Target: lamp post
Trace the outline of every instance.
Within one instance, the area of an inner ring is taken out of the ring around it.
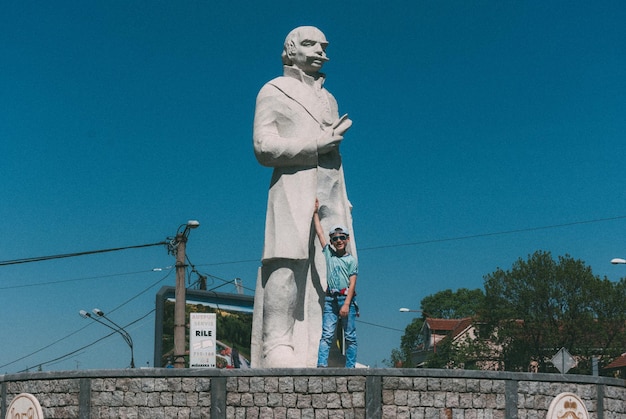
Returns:
[[[132,338],[128,332],[124,328],[105,316],[103,311],[95,307],[92,311],[98,317],[94,317],[88,312],[84,310],[80,310],[79,313],[83,318],[89,318],[120,334],[128,345],[131,351],[131,355],[130,368],[135,368],[133,343]],[[104,322],[99,318],[102,318],[109,322],[110,324]]]
[[[426,317],[431,317],[430,315],[422,310],[415,310],[407,308],[400,308],[399,311],[402,312],[417,312],[421,313]]]
[[[200,223],[196,220],[190,220],[185,224],[180,225],[174,239],[170,241],[170,253],[174,254],[176,258],[176,275],[175,298],[174,323],[174,368],[185,368],[185,342],[186,310],[185,312],[186,300],[185,271],[186,265],[185,261],[186,243],[191,229],[199,227]],[[184,230],[180,230],[184,227]]]

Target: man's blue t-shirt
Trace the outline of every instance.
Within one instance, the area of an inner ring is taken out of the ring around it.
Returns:
[[[347,253],[340,257],[335,252],[328,243],[322,250],[326,260],[327,270],[327,278],[328,290],[341,290],[349,287],[349,280],[350,276],[358,274],[358,265],[356,259],[351,254]]]

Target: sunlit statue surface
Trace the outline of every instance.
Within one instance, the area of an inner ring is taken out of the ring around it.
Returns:
[[[316,240],[312,222],[315,200],[319,199],[319,214],[324,230],[340,223],[352,231],[351,205],[347,196],[339,147],[345,133],[353,123],[346,115],[339,117],[337,101],[324,87],[325,75],[319,71],[328,59],[326,53],[327,41],[325,36],[318,28],[306,26],[296,28],[287,35],[282,56],[285,74],[264,84],[257,97],[254,124],[253,139],[255,155],[260,164],[274,168],[269,189],[263,255],[255,295],[252,341],[252,366],[268,368],[285,367],[315,367],[322,322],[321,316],[326,283],[326,270],[322,253]],[[356,257],[356,247],[353,235],[350,252]]]

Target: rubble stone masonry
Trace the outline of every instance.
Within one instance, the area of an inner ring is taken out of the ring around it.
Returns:
[[[243,370],[189,369],[161,369],[97,370],[25,373],[0,375],[0,418],[5,418],[10,401],[20,393],[31,393],[38,399],[46,419],[61,418],[108,419],[130,418],[169,419],[173,418],[302,419],[366,418],[486,419],[545,418],[552,399],[562,392],[576,393],[583,401],[592,419],[626,419],[626,382],[619,379],[574,375],[517,373],[482,371],[411,369],[251,369]]]

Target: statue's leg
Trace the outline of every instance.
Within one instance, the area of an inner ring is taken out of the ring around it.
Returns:
[[[301,265],[307,261],[276,259],[271,261],[266,261],[262,268],[262,275],[264,286],[263,313],[263,367],[267,368],[288,367],[297,367],[302,365],[294,351],[293,333],[298,300],[298,277]]]

